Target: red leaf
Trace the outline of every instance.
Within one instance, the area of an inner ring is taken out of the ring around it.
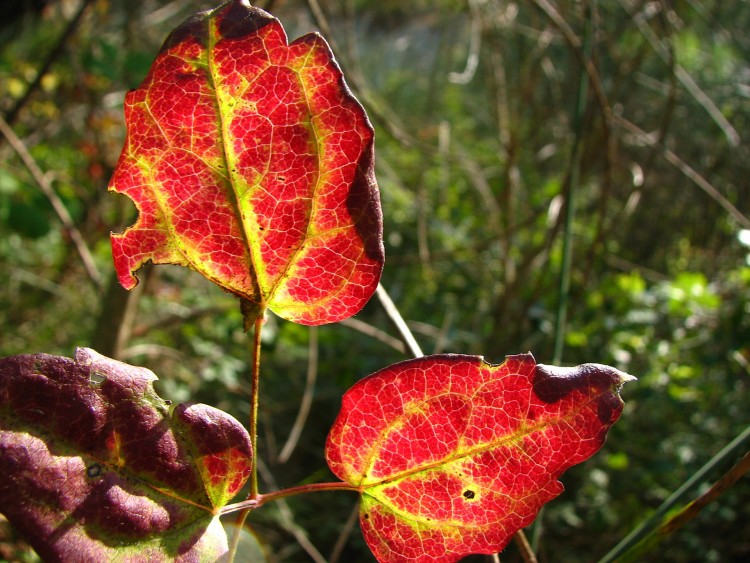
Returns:
[[[227,538],[218,517],[219,511],[242,487],[250,474],[252,461],[250,437],[241,424],[227,414],[203,404],[181,404],[173,409],[155,393],[152,384],[156,377],[151,371],[108,359],[89,349],[78,349],[75,360],[43,354],[15,356],[0,360],[0,510],[29,540],[40,555],[50,561],[180,561],[215,560],[227,550]]]
[[[142,85],[126,95],[125,108],[129,134],[109,189],[130,196],[140,212],[137,222],[122,234],[112,234],[114,261],[121,284],[129,290],[138,283],[133,273],[146,262],[187,265],[244,300],[243,308],[249,323],[268,308],[287,319],[308,325],[339,321],[360,310],[377,287],[383,263],[382,220],[374,169],[373,130],[363,109],[349,91],[340,70],[322,36],[310,33],[289,44],[279,20],[244,1],[233,0],[212,11],[195,15],[170,34]]]
[[[366,541],[380,562],[415,561],[455,561],[470,553],[495,553],[501,551],[516,531],[532,522],[542,505],[564,490],[558,478],[564,470],[588,458],[600,448],[610,427],[623,410],[618,388],[632,377],[613,368],[591,363],[574,368],[558,368],[537,364],[530,354],[509,356],[502,365],[487,364],[480,356],[440,355],[403,362],[380,371],[358,382],[344,396],[342,409],[328,437],[326,453],[329,466],[339,478],[361,489],[360,522]]]

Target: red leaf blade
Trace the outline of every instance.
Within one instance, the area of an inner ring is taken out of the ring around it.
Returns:
[[[156,377],[150,371],[111,360],[86,349],[78,349],[75,360],[42,354],[0,358],[0,499],[0,510],[27,538],[41,556],[48,560],[79,561],[137,560],[182,561],[217,558],[227,550],[227,537],[218,519],[219,509],[241,488],[251,471],[252,455],[249,435],[233,417],[206,405],[179,405],[171,413],[169,404],[158,397],[151,386]]]
[[[355,314],[375,291],[383,265],[382,220],[375,176],[373,130],[362,107],[350,93],[328,46],[318,34],[309,34],[290,44],[278,19],[239,0],[234,0],[210,12],[198,14],[171,33],[141,86],[127,94],[125,106],[129,133],[109,189],[130,196],[140,212],[136,224],[111,238],[115,264],[122,285],[131,289],[138,282],[133,273],[145,262],[180,264],[191,267],[230,292],[253,304],[244,308],[261,314],[267,307],[286,319],[305,324],[334,322]]]
[[[329,435],[326,453],[331,470],[341,479],[360,488],[362,495],[360,522],[365,538],[379,561],[453,561],[472,553],[498,553],[517,530],[531,523],[541,506],[562,492],[558,478],[565,469],[590,457],[604,442],[608,430],[623,409],[618,389],[633,377],[606,366],[590,364],[568,369],[537,365],[530,354],[509,356],[502,365],[489,365],[476,356],[443,355],[402,362],[363,379],[345,394],[341,411]]]

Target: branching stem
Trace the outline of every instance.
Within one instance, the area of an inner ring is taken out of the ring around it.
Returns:
[[[221,514],[227,514],[241,510],[241,516],[253,509],[259,508],[269,502],[301,494],[325,491],[348,491],[359,492],[358,488],[345,482],[328,482],[326,483],[317,483],[307,484],[280,490],[260,495],[255,498],[228,505],[222,508]]]

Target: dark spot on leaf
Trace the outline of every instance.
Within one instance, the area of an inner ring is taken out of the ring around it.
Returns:
[[[97,477],[101,475],[103,471],[101,466],[99,463],[95,463],[87,467],[86,472],[88,477],[91,478]]]
[[[463,497],[468,500],[470,500],[474,499],[476,495],[474,491],[469,489],[468,489],[463,492]]]
[[[369,513],[364,513],[363,515],[363,519],[368,520],[369,520]]]

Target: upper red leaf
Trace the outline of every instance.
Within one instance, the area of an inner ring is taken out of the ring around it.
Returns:
[[[564,490],[557,477],[566,469],[588,458],[603,445],[607,431],[623,410],[618,388],[632,377],[613,368],[592,363],[567,369],[537,365],[530,354],[509,356],[502,365],[490,365],[477,356],[439,355],[399,363],[361,380],[344,395],[342,409],[330,433],[326,451],[329,466],[339,478],[359,488],[362,494],[360,522],[366,541],[380,562],[421,561],[455,561],[470,553],[499,553],[516,531],[532,522],[542,505]]]
[[[382,220],[374,169],[373,130],[363,109],[350,92],[326,42],[317,34],[307,34],[289,45],[281,24],[274,17],[242,0],[233,0],[214,10],[194,16],[170,34],[141,86],[126,95],[125,108],[129,134],[109,189],[130,196],[140,212],[137,222],[122,234],[112,234],[114,261],[121,284],[128,289],[136,285],[135,271],[147,261],[187,265],[246,301],[243,311],[261,315],[267,307],[286,319],[305,324],[334,322],[355,314],[375,291],[383,265]]]
[[[227,538],[218,517],[220,509],[240,490],[251,473],[252,455],[250,436],[237,420],[213,407],[199,404],[181,404],[173,409],[153,391],[154,373],[106,358],[88,349],[78,349],[75,359],[39,354],[0,358],[0,510],[27,538],[45,561],[214,561],[227,551]]]

